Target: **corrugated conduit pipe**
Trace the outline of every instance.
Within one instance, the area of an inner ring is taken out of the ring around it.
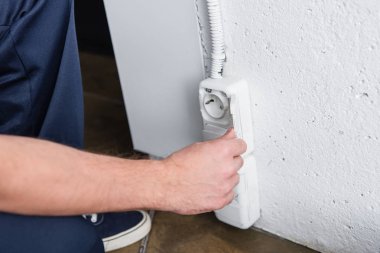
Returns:
[[[224,34],[222,20],[221,8],[219,0],[207,0],[207,3],[209,19],[211,35],[212,52],[211,53],[211,70],[210,77],[214,79],[218,79],[222,78],[223,67],[226,56],[225,55],[225,51]]]

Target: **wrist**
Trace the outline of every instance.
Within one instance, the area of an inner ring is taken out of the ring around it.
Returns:
[[[168,184],[168,166],[165,160],[147,160],[143,162],[146,163],[144,167],[147,168],[145,178],[145,183],[142,184],[142,191],[144,196],[142,198],[144,201],[143,205],[145,209],[163,210],[168,211],[168,202],[170,194]]]

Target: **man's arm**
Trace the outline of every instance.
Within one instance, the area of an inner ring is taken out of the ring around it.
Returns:
[[[0,136],[0,211],[30,215],[72,215],[99,212],[122,211],[141,209],[152,209],[172,211],[184,214],[191,214],[205,212],[217,209],[229,203],[233,197],[233,188],[238,182],[238,170],[242,165],[242,160],[240,156],[246,149],[245,143],[241,140],[235,138],[233,131],[219,139],[208,142],[194,144],[176,153],[162,161],[140,160],[129,160],[84,152],[51,142],[22,137]]]

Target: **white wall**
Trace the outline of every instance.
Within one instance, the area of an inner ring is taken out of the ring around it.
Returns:
[[[237,74],[247,78],[251,82],[254,112],[256,153],[258,162],[262,216],[257,226],[265,230],[324,252],[380,252],[380,18],[380,0],[222,0],[228,51],[227,74]]]

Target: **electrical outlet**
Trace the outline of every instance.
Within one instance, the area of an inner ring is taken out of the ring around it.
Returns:
[[[239,172],[240,178],[240,182],[235,189],[235,198],[229,205],[222,209],[215,211],[217,218],[226,223],[239,228],[246,229],[252,226],[258,219],[260,215],[259,197],[258,190],[256,164],[253,152],[253,134],[252,117],[250,109],[250,102],[249,89],[246,81],[242,79],[227,77],[222,79],[207,79],[201,82],[199,92],[199,97],[201,112],[203,119],[203,136],[204,140],[214,139],[223,135],[229,128],[233,127],[238,138],[243,139],[247,144],[247,151],[243,154],[244,164]]]

